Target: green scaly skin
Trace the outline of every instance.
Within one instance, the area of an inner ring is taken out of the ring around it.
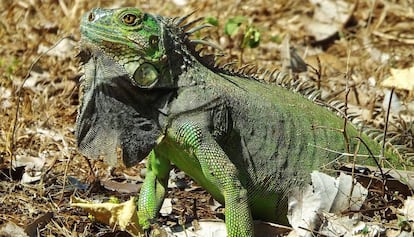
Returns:
[[[76,134],[80,151],[89,157],[105,156],[109,163],[115,162],[117,146],[121,148],[124,163],[128,166],[135,164],[149,155],[147,166],[148,172],[140,193],[138,204],[139,223],[149,229],[151,221],[155,221],[166,192],[169,172],[172,162],[206,189],[213,197],[225,205],[226,224],[229,237],[253,236],[253,218],[269,221],[286,222],[287,194],[294,188],[309,182],[309,174],[336,159],[345,151],[346,144],[342,131],[344,120],[325,108],[318,106],[301,95],[280,87],[263,83],[252,78],[209,66],[194,51],[194,45],[188,37],[182,19],[175,20],[145,13],[132,7],[112,10],[95,9],[84,16],[81,24],[82,42],[80,55],[84,65],[85,74],[81,81],[82,98],[78,116]],[[352,125],[347,124],[351,155],[357,146],[359,133]],[[380,146],[363,134],[361,137],[375,155],[380,153]],[[366,148],[361,144],[358,153],[366,156],[357,160],[359,164],[372,163]]]

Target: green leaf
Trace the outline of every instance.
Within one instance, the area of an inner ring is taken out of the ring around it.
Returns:
[[[283,38],[279,35],[272,35],[271,37],[270,35],[270,40],[275,43],[280,44],[282,43]]]
[[[109,197],[108,203],[116,204],[120,204],[120,200],[116,197],[114,196],[110,196],[110,199]]]
[[[244,48],[248,47],[250,48],[254,48],[259,46],[260,42],[260,37],[261,37],[260,33],[257,29],[252,26],[249,26],[245,34],[244,33],[243,41],[241,47]]]
[[[229,18],[227,21],[225,25],[224,30],[225,34],[232,36],[237,33],[238,30],[242,24],[242,23],[246,22],[246,18],[242,16],[235,16],[237,17]]]
[[[219,24],[219,22],[217,18],[210,16],[211,17],[207,17],[205,18],[205,22],[206,22],[214,26],[218,26]]]
[[[370,231],[367,225],[365,225],[361,231],[362,234],[365,235],[369,234]]]

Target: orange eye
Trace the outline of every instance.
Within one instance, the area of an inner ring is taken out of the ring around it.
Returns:
[[[137,16],[133,14],[127,14],[125,15],[124,15],[122,19],[125,24],[130,25],[136,25],[137,21]]]

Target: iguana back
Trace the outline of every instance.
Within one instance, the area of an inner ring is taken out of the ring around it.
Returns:
[[[175,119],[186,119],[194,121],[205,120],[208,125],[209,131],[231,161],[237,168],[239,178],[242,184],[248,191],[253,215],[263,220],[284,222],[286,217],[273,210],[286,208],[286,196],[289,191],[302,186],[310,181],[310,171],[324,168],[325,172],[332,171],[335,165],[351,160],[358,142],[357,137],[364,140],[373,154],[379,155],[381,147],[366,136],[362,134],[351,124],[347,124],[347,143],[343,132],[344,120],[333,112],[307,99],[302,95],[278,86],[265,84],[251,78],[224,72],[213,72],[199,65],[183,74],[179,77],[192,77],[192,75],[203,75],[208,79],[201,85],[189,88],[183,88],[171,105],[171,114],[181,114]],[[182,164],[189,161],[180,157],[170,155],[169,159],[180,168],[199,182],[197,175],[192,175],[194,168]],[[357,160],[359,164],[374,164],[373,158],[369,156],[368,151],[361,144]],[[210,185],[203,186],[219,200],[223,200],[222,194],[217,195],[213,190],[209,190]],[[176,150],[181,149],[180,144],[176,144]]]

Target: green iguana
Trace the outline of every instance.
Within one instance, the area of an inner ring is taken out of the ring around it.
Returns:
[[[148,157],[147,167],[148,171],[139,196],[138,207],[139,222],[145,228],[149,228],[151,220],[155,219],[162,203],[167,189],[167,182],[172,163],[191,177],[216,199],[225,205],[225,218],[228,236],[235,237],[253,236],[253,219],[281,222],[285,222],[287,206],[286,195],[293,187],[298,187],[309,182],[309,173],[341,157],[341,153],[353,154],[358,147],[358,164],[372,163],[369,151],[376,155],[380,154],[381,146],[349,124],[343,133],[344,119],[327,109],[309,100],[302,95],[276,85],[271,85],[251,76],[214,66],[207,57],[201,57],[195,47],[206,42],[188,37],[194,32],[202,29],[204,25],[192,27],[195,22],[186,22],[187,17],[171,18],[148,14],[134,8],[123,8],[111,10],[94,9],[81,19],[81,57],[85,73],[81,81],[81,103],[77,120],[76,134],[80,151],[88,157],[105,156],[108,162],[114,164],[117,160],[117,149],[122,150],[122,160],[129,167]],[[270,77],[277,77],[283,74],[273,73]],[[370,148],[359,142],[359,138]]]

